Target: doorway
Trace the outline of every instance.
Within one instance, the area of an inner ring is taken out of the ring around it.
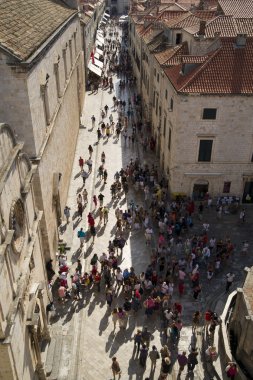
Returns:
[[[203,200],[205,197],[205,195],[208,191],[209,185],[208,181],[203,181],[200,183],[195,183],[193,187],[193,199],[196,200]]]

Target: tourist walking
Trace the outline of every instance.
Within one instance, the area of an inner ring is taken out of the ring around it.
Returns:
[[[117,375],[119,380],[121,377],[121,370],[118,362],[116,357],[113,357],[112,359],[112,363],[111,367],[113,375],[113,379],[115,380],[116,378]]]
[[[83,228],[80,228],[80,229],[77,234],[78,237],[80,241],[80,248],[84,247],[83,246],[86,234],[83,230]]]
[[[188,366],[188,372],[192,372],[197,364],[198,364],[198,360],[197,359],[198,353],[196,349],[192,349],[192,350],[188,356],[187,364]]]
[[[137,330],[136,334],[134,336],[134,343],[135,349],[137,346],[137,355],[139,354],[141,342],[142,340],[142,334],[141,330]]]
[[[182,354],[178,354],[177,359],[179,366],[179,375],[183,372],[186,365],[187,365],[188,361],[186,354],[186,351],[183,351]]]
[[[70,208],[67,206],[65,206],[64,210],[64,214],[68,225],[69,222],[70,214]]]
[[[149,357],[151,361],[151,371],[153,371],[156,367],[156,363],[159,358],[160,358],[160,354],[159,354],[155,345],[154,346],[153,344],[152,349],[149,354]]]
[[[236,363],[232,362],[228,362],[228,364],[225,370],[228,378],[231,378],[229,379],[234,380],[238,372],[237,365]]]
[[[226,276],[226,293],[228,292],[234,280],[235,276],[235,273],[234,275],[231,271],[231,273],[228,273]]]
[[[148,349],[146,345],[144,344],[143,344],[140,350],[139,361],[139,362],[142,367],[145,367],[146,365],[146,363],[148,355]]]

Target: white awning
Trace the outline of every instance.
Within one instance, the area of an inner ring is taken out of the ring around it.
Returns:
[[[101,24],[105,24],[106,26],[106,21],[102,20],[101,21],[99,24],[100,25]]]
[[[98,48],[96,46],[96,48],[95,52],[102,56],[104,55],[104,52]]]
[[[110,18],[110,14],[109,14],[105,12],[104,15],[105,16],[109,18]]]
[[[103,47],[102,45],[101,42],[99,42],[98,40],[95,41],[95,45],[96,45],[96,47],[99,46],[100,48],[103,49]],[[96,49],[97,49],[97,48]]]
[[[98,59],[100,58],[100,55],[96,52],[94,55],[95,58]]]
[[[98,59],[94,58],[95,64],[97,66],[102,69],[103,67],[103,62],[99,61]]]
[[[88,69],[97,75],[101,77],[102,75],[102,70],[98,67],[92,64],[92,61],[90,61],[88,65]]]
[[[98,29],[97,32],[97,34],[102,35],[100,36],[104,37],[104,32],[100,29]]]
[[[103,44],[104,44],[104,38],[99,35],[97,35],[96,37],[96,41],[97,40]]]

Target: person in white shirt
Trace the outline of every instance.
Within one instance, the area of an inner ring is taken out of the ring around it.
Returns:
[[[208,247],[204,247],[202,251],[203,257],[204,260],[207,265],[209,260],[209,259],[211,255],[210,249]]]
[[[235,276],[236,275],[232,273],[228,273],[226,276],[226,281],[227,279],[226,286],[226,292],[228,292],[234,280]]]
[[[209,241],[209,248],[211,251],[215,248],[216,240],[213,236]]]
[[[161,292],[164,296],[165,295],[168,293],[168,288],[169,290],[167,283],[165,282],[164,281],[161,287]]]
[[[152,228],[148,227],[145,232],[146,244],[146,245],[150,245],[153,232]]]
[[[118,287],[119,289],[122,285],[123,287],[123,275],[120,269],[117,269],[116,275],[116,279]]]

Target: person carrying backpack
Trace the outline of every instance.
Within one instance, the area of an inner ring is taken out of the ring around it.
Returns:
[[[160,355],[158,351],[157,350],[156,345],[155,347],[153,344],[152,349],[149,354],[149,357],[151,361],[151,371],[153,371],[155,369],[156,365],[157,359],[160,359]]]

